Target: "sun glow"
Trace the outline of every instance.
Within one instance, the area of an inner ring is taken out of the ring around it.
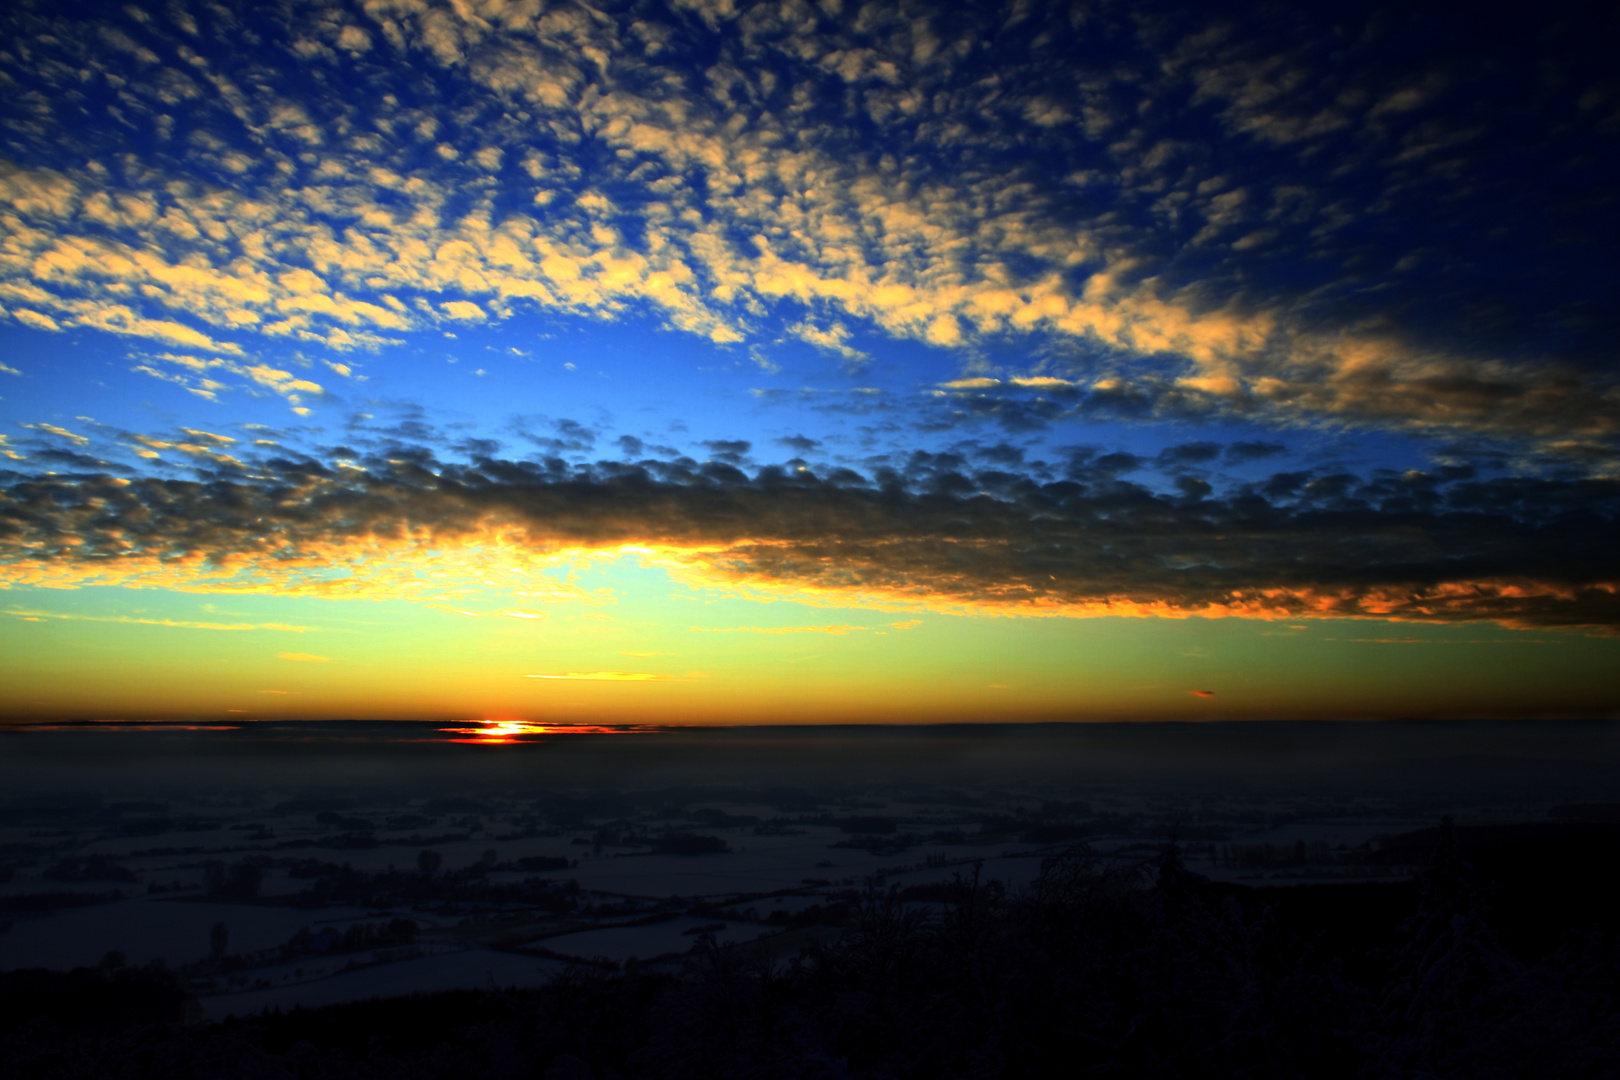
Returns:
[[[624,734],[637,732],[644,729],[633,728],[578,725],[549,725],[513,718],[491,718],[476,721],[477,727],[442,728],[443,733],[458,736],[447,741],[483,745],[498,745],[534,741],[543,736],[586,734]]]
[[[819,607],[978,616],[1254,619],[1266,621],[1366,617],[1392,621],[1441,623],[1487,619],[1512,628],[1540,625],[1566,607],[1568,625],[1594,625],[1586,606],[1611,607],[1620,583],[1600,580],[1577,586],[1534,576],[1328,586],[1289,584],[1211,592],[1165,579],[1103,592],[1085,562],[1030,575],[1001,538],[938,536],[922,543],[902,529],[849,540],[761,535],[626,539],[626,523],[582,521],[573,531],[601,532],[595,543],[583,543],[551,523],[518,518],[513,510],[462,524],[393,528],[381,520],[363,536],[282,533],[260,547],[177,553],[145,550],[143,536],[108,525],[98,542],[106,551],[91,559],[44,552],[45,537],[0,552],[0,588],[75,589],[90,586],[169,590],[180,593],[409,601],[469,618],[501,618],[539,625],[555,614],[610,609],[623,598],[614,588],[585,586],[581,575],[625,559],[690,589],[761,602],[789,601]],[[643,673],[584,671],[534,677],[652,682],[663,677]],[[329,482],[308,493],[340,500],[354,493]],[[249,629],[248,624],[186,624],[190,628]],[[108,488],[97,497],[122,507]],[[33,611],[8,613],[20,618],[40,618]]]

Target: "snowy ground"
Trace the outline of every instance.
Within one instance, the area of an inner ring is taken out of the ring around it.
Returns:
[[[208,1016],[460,986],[535,984],[574,962],[609,964],[680,957],[708,935],[720,943],[775,942],[778,949],[838,930],[838,910],[865,889],[911,888],[976,872],[1018,888],[1034,880],[1044,858],[1082,842],[1114,862],[1153,861],[1173,834],[1189,868],[1217,879],[1274,885],[1405,873],[1363,863],[1381,837],[1433,825],[1443,812],[1463,821],[1540,819],[1553,803],[1613,798],[1613,737],[1574,766],[1568,758],[1498,755],[1478,769],[1390,770],[1370,751],[1347,769],[1343,750],[1239,768],[1232,753],[1207,766],[1190,750],[1157,771],[1108,747],[1075,749],[1044,734],[1021,750],[1003,739],[981,754],[955,736],[910,751],[902,741],[850,740],[793,770],[778,745],[675,743],[661,756],[649,735],[622,754],[606,739],[580,749],[459,747],[368,757],[353,749],[275,747],[282,769],[202,741],[139,743],[147,765],[120,768],[103,734],[49,733],[56,745],[8,738],[0,768],[0,968],[93,966],[115,951],[133,965],[162,960],[200,993]],[[249,874],[252,887],[229,885],[231,873]]]

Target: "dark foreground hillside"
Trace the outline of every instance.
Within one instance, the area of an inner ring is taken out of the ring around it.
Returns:
[[[1410,882],[1257,890],[1208,882],[1184,870],[1173,846],[1149,867],[1105,869],[1082,846],[1047,862],[1034,885],[1016,893],[969,875],[945,887],[865,892],[846,931],[789,956],[704,942],[682,968],[576,969],[545,987],[522,991],[468,990],[276,1014],[206,1026],[187,1022],[188,1002],[175,978],[159,968],[0,973],[0,1077],[300,1078],[529,1077],[563,1080],[619,1078],[1282,1077],[1612,1077],[1620,1074],[1620,952],[1606,879],[1617,853],[1612,830],[1493,833],[1444,827],[1409,838],[1433,851],[1428,869]]]

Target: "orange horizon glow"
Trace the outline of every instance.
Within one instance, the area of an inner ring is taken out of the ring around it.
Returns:
[[[1358,612],[1299,606],[1304,591],[1232,590],[1215,609],[1193,595],[1084,600],[1081,590],[1116,591],[1095,581],[1048,582],[1045,599],[1019,604],[1017,589],[943,579],[930,568],[877,567],[844,580],[798,560],[777,569],[758,551],[690,547],[522,548],[514,534],[502,549],[365,541],[388,558],[331,567],[342,589],[326,594],[278,592],[271,575],[242,574],[258,594],[195,596],[148,581],[140,588],[21,589],[2,624],[11,635],[8,684],[0,716],[35,722],[88,718],[205,723],[347,718],[427,721],[440,728],[427,738],[499,745],[665,725],[1193,720],[1611,712],[1613,636],[1570,628],[1506,631],[1467,625],[1466,614],[1494,606],[1498,626],[1523,599],[1504,600],[1511,589],[1360,590]],[[1462,610],[1436,602],[1449,591],[1461,592]],[[1402,605],[1376,617],[1366,608]]]

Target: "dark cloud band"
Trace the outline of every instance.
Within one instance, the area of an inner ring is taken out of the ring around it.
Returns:
[[[209,480],[37,477],[16,479],[0,493],[0,573],[10,582],[155,582],[187,589],[236,588],[248,580],[276,592],[278,575],[341,570],[357,555],[496,543],[538,555],[561,549],[656,548],[703,579],[752,588],[834,594],[840,601],[985,608],[1053,615],[1361,616],[1440,621],[1492,620],[1512,625],[1620,628],[1620,583],[1612,553],[1620,547],[1620,482],[1609,480],[1470,479],[1426,474],[1287,474],[1220,493],[1193,476],[1172,495],[1120,480],[1081,453],[1068,479],[1044,483],[1018,471],[962,471],[945,455],[902,473],[883,469],[868,479],[844,469],[825,478],[803,467],[766,466],[751,476],[724,460],[588,464],[490,459],[441,467],[424,451],[355,465],[273,459]]]

